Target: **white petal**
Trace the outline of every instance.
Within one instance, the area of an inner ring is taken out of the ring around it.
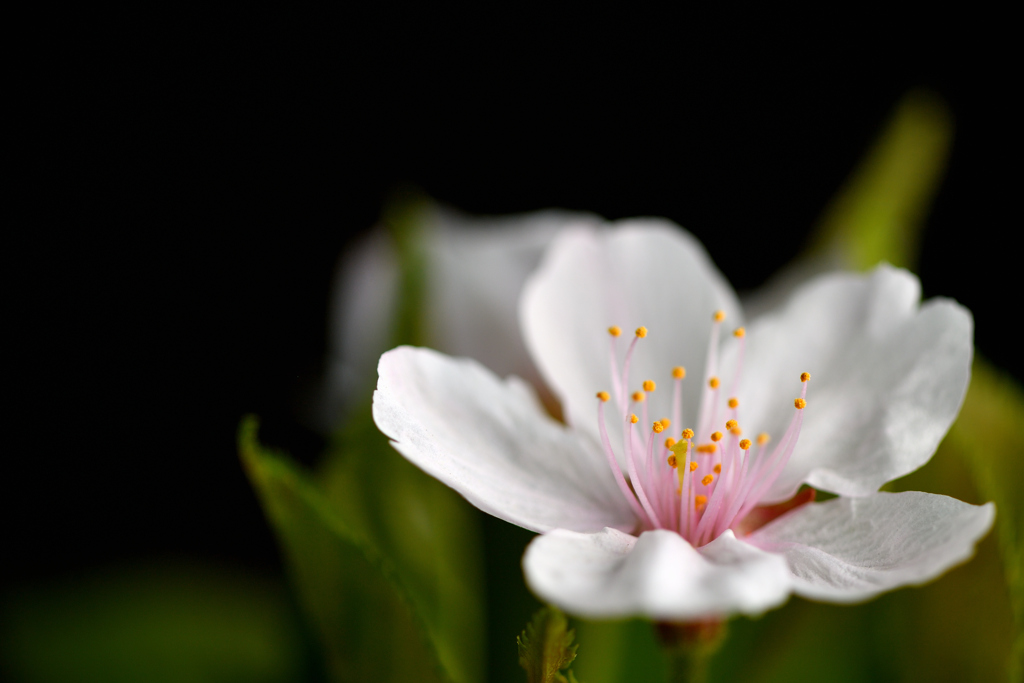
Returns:
[[[676,533],[662,530],[645,532],[638,538],[610,529],[599,533],[587,534],[556,530],[534,539],[527,549],[523,562],[528,585],[542,599],[580,616],[598,618],[645,616],[657,619],[680,621],[736,613],[757,614],[784,602],[790,591],[790,576],[781,556],[763,552],[739,540],[729,531],[698,551]]]
[[[448,209],[438,208],[425,231],[424,242],[428,267],[425,318],[431,346],[451,355],[473,357],[501,376],[513,374],[535,381],[539,378],[524,346],[518,320],[518,302],[524,282],[539,263],[543,251],[561,230],[573,227],[597,226],[602,221],[594,215],[553,210],[503,217],[471,217]]]
[[[834,602],[860,601],[897,587],[925,582],[971,557],[975,543],[991,528],[995,511],[993,504],[974,506],[943,496],[918,492],[879,493],[863,498],[837,498],[824,503],[805,505],[758,530],[746,538],[748,542],[769,551],[783,553],[795,577],[794,592],[807,597]]]
[[[634,330],[641,325],[649,329],[648,337],[640,341],[631,366],[629,391],[638,389],[644,379],[653,379],[660,387],[653,397],[651,420],[670,416],[673,365],[686,366],[689,379],[684,381],[684,424],[695,422],[713,314],[716,309],[724,309],[736,325],[740,324],[739,306],[732,290],[711,262],[700,243],[680,228],[664,220],[635,219],[618,223],[613,231],[571,231],[554,241],[536,273],[527,281],[520,307],[520,318],[528,349],[545,378],[562,401],[568,422],[597,436],[595,391],[612,391],[607,327],[621,325],[620,356],[632,339]],[[613,444],[621,444],[619,420],[611,419],[608,425]],[[610,414],[617,414],[612,401]]]
[[[529,385],[513,376],[504,382],[473,360],[450,358],[432,350],[401,347],[385,354],[380,358],[378,388],[374,395],[373,414],[377,426],[391,439],[394,447],[417,466],[462,494],[472,505],[501,519],[538,532],[558,527],[591,532],[609,526],[631,530],[636,521],[622,493],[618,490],[603,454],[593,443],[547,416]]]
[[[781,437],[794,412],[793,401],[800,393],[799,373],[811,372],[802,434],[788,467],[767,496],[767,502],[789,498],[802,481],[842,495],[867,496],[888,481],[911,472],[927,462],[959,411],[969,379],[972,350],[972,320],[968,311],[952,301],[935,299],[919,306],[920,287],[914,275],[883,265],[868,275],[834,274],[815,279],[799,289],[783,310],[751,322],[746,339],[747,347],[739,389],[741,425],[749,431],[767,431],[775,438]],[[723,355],[723,367],[730,368],[738,346],[731,338]]]

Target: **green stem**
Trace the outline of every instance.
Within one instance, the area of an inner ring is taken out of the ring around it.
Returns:
[[[724,621],[712,620],[708,621],[679,623],[660,622],[654,625],[670,661],[670,683],[707,683],[710,660],[718,650],[724,640],[726,630]]]

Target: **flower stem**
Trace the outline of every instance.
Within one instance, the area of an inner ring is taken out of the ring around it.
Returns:
[[[708,664],[725,639],[726,625],[724,621],[714,620],[680,623],[660,622],[655,624],[656,631],[670,661],[670,682],[675,683],[706,683],[708,676]]]

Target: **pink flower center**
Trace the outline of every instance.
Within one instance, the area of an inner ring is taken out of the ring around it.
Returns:
[[[668,436],[670,427],[682,424],[682,382],[687,372],[681,367],[672,368],[673,388],[671,417],[649,422],[647,395],[657,390],[654,380],[644,380],[642,389],[629,393],[630,361],[639,341],[648,335],[645,327],[638,328],[619,368],[617,339],[622,335],[620,327],[611,327],[610,361],[613,392],[623,428],[623,448],[629,479],[623,474],[608,435],[604,406],[612,397],[607,391],[598,392],[598,422],[605,455],[619,487],[641,524],[641,529],[667,529],[675,531],[696,547],[705,545],[728,529],[743,529],[742,522],[751,513],[782,472],[796,446],[802,424],[809,373],[801,374],[802,391],[794,403],[795,413],[782,439],[770,449],[768,434],[761,433],[754,441],[744,437],[739,421],[740,398],[733,396],[724,401],[717,372],[719,335],[724,313],[718,310],[714,317],[696,430],[688,428],[681,431],[677,440]],[[733,333],[740,343],[732,389],[738,385],[745,348],[745,329],[739,328]]]

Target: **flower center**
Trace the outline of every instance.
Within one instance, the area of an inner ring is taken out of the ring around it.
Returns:
[[[645,529],[667,529],[675,531],[696,547],[705,545],[728,529],[742,528],[740,523],[751,513],[784,469],[796,445],[801,430],[809,373],[801,373],[802,392],[794,402],[795,413],[782,439],[770,449],[768,434],[760,433],[754,442],[744,436],[738,420],[740,401],[735,395],[722,402],[717,366],[720,329],[726,314],[718,310],[714,315],[707,364],[707,374],[698,410],[697,429],[683,428],[678,439],[661,437],[673,425],[682,424],[682,383],[687,373],[681,365],[672,369],[673,386],[671,416],[650,422],[646,397],[657,389],[655,380],[643,380],[641,389],[628,394],[630,361],[639,341],[648,335],[645,326],[637,329],[619,369],[618,340],[623,331],[617,326],[610,327],[610,363],[613,393],[597,392],[599,430],[606,458],[618,485]],[[629,480],[623,473],[610,440],[605,419],[605,405],[614,395],[623,428],[623,450]],[[733,331],[739,345],[732,389],[738,385],[745,348],[745,330],[741,327]]]

